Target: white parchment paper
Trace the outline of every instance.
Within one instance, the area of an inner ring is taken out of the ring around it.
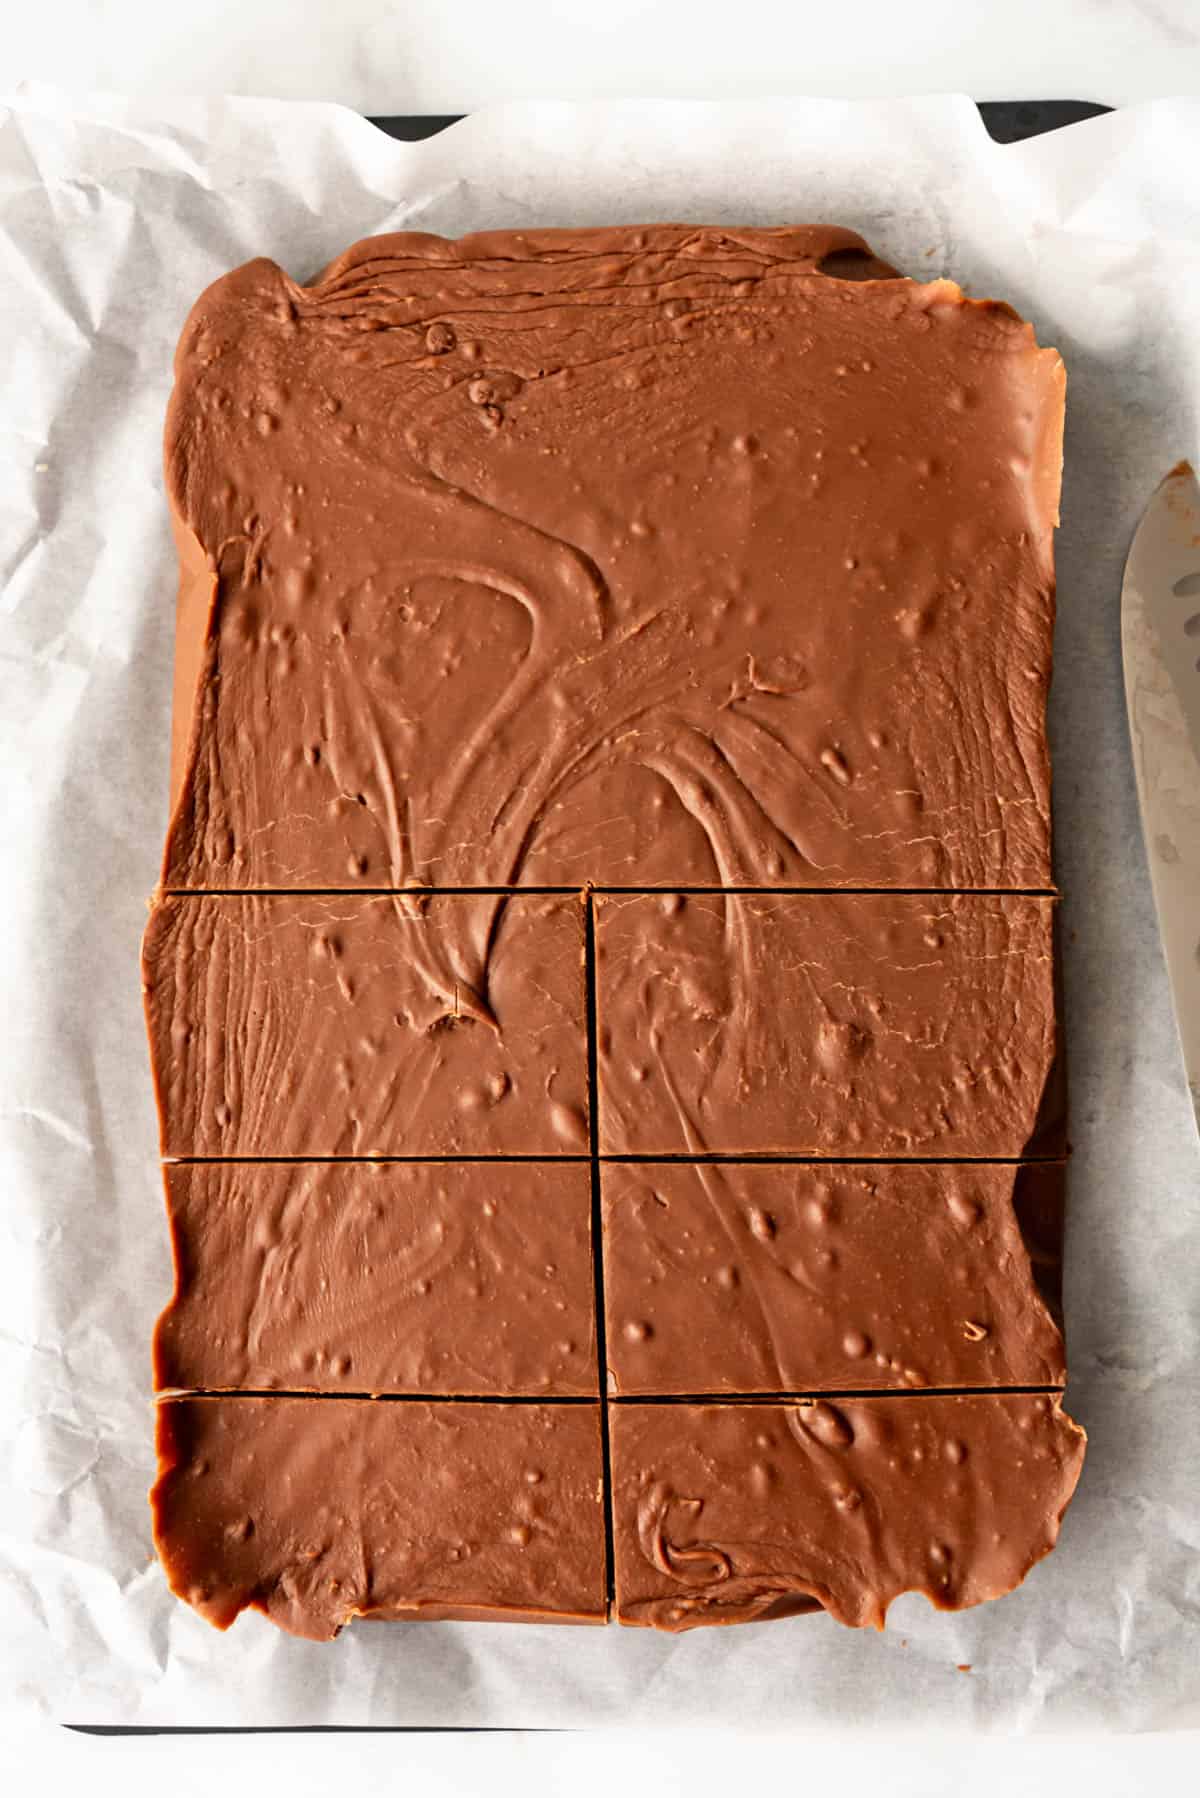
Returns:
[[[478,115],[422,146],[397,146],[347,110],[295,103],[84,101],[26,90],[0,113],[0,573],[4,624],[0,652],[0,956],[0,1705],[102,1723],[683,1724],[1164,1728],[1200,1720],[1200,1167],[1155,929],[1127,750],[1117,629],[1121,564],[1138,513],[1168,466],[1199,448],[1200,332],[1200,102],[1156,102],[1019,146],[992,146],[970,102],[528,105]],[[153,1475],[148,1343],[170,1280],[138,984],[137,949],[165,821],[175,566],[160,483],[161,428],[177,331],[199,289],[236,262],[267,253],[303,279],[361,234],[406,226],[452,234],[487,226],[666,220],[742,223],[834,221],[859,227],[898,266],[1010,299],[1066,357],[1070,388],[1053,726],[1074,1126],[1067,1292],[1072,1410],[1091,1432],[1090,1455],[1058,1549],[1010,1599],[954,1617],[902,1599],[883,1636],[845,1631],[823,1617],[669,1638],[641,1632],[450,1625],[352,1628],[330,1648],[290,1640],[249,1614],[222,1638],[171,1597],[152,1557],[146,1491]]]

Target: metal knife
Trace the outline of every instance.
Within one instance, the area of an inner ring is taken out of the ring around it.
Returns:
[[[1156,907],[1193,1106],[1200,1130],[1200,487],[1190,463],[1180,462],[1159,486],[1138,527],[1128,556],[1122,594],[1122,640],[1126,692],[1134,765]]]

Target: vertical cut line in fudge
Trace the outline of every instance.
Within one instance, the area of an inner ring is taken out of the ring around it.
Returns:
[[[584,894],[585,918],[585,964],[589,1139],[591,1153],[592,1251],[595,1286],[594,1303],[599,1394],[600,1399],[607,1595],[610,1611],[615,1599],[615,1556],[611,1466],[608,1417],[608,1374],[603,1259],[603,1218],[598,1121],[598,1067],[594,908],[591,890]]]

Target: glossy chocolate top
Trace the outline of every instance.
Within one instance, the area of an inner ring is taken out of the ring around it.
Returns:
[[[155,1332],[155,1370],[158,1389],[247,1390],[507,1396],[595,1396],[598,1390],[592,1268],[590,1172],[586,1165],[519,1162],[221,1162],[168,1166],[166,1183],[177,1274],[177,1289]]]
[[[844,1624],[882,1626],[890,1603],[906,1591],[920,1591],[939,1609],[960,1609],[1009,1592],[1054,1545],[1082,1463],[1085,1437],[1052,1395],[992,1394],[981,1396],[920,1395],[820,1400],[801,1405],[619,1405],[610,1410],[617,1614],[621,1622],[681,1630],[701,1623],[744,1622],[822,1607]]]
[[[166,1156],[585,1154],[588,1146],[583,914],[578,899],[524,894],[505,899],[463,895],[315,896],[257,895],[163,899],[153,909],[143,948],[144,989]]]
[[[1059,498],[1063,365],[1007,306],[895,276],[852,233],[827,227],[743,231],[660,226],[600,231],[490,233],[458,241],[406,233],[359,242],[307,287],[260,259],[219,280],[196,303],[178,348],[165,463],[181,558],[174,812],[164,863],[168,887],[379,887],[536,884],[1048,887],[1049,769],[1043,729],[1053,619],[1052,533]]]
[[[247,1396],[164,1400],[158,1407],[159,1476],[152,1495],[157,1541],[169,1584],[210,1622],[224,1630],[246,1607],[261,1610],[289,1633],[327,1641],[354,1617],[603,1622],[607,1614],[600,1427],[597,1406],[496,1405]]]
[[[1066,1375],[1058,1322],[1063,1169],[1061,1165],[773,1164],[700,1162],[605,1166],[602,1170],[608,1385],[611,1393],[628,1396],[1058,1385]]]
[[[901,278],[846,230],[659,227],[366,239],[305,286],[258,259],[202,294],[181,336],[166,436],[166,477],[179,558],[171,825],[144,951],[145,994],[166,1157],[178,1286],[156,1336],[156,1374],[161,1400],[155,1534],[171,1586],[221,1628],[247,1607],[319,1640],[357,1616],[604,1620],[614,1580],[620,1618],[670,1629],[824,1608],[846,1624],[877,1623],[903,1590],[954,1608],[1008,1591],[1053,1544],[1083,1451],[1056,1393],[1064,1372],[1057,1310],[1061,1175],[1063,1133],[1044,714],[1051,655],[1064,370],[1008,306]]]
[[[840,1157],[1005,1158],[1062,1153],[1063,1138],[1051,899],[1027,896],[818,894],[604,896],[596,901],[600,1147],[610,1154],[715,1153]]]

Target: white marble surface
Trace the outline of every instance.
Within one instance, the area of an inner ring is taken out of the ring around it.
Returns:
[[[51,5],[6,7],[0,41],[0,90],[29,77],[70,87],[332,99],[368,112],[462,112],[490,102],[533,97],[823,95],[861,96],[959,90],[980,99],[1073,97],[1119,103],[1200,91],[1200,5],[1197,0],[791,0],[309,0],[210,0],[192,6],[161,0],[55,0]]]

